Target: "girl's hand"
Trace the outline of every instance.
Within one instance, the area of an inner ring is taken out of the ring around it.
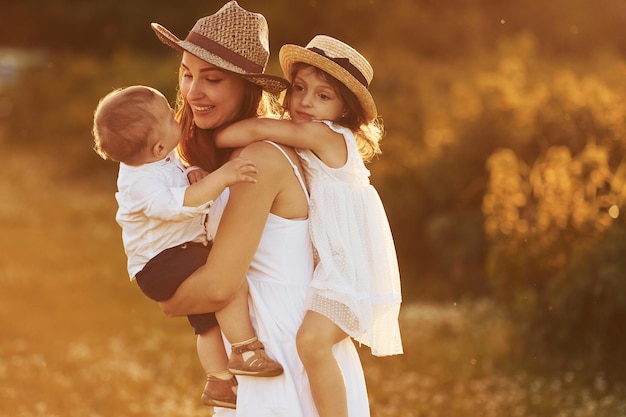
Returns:
[[[208,172],[200,168],[198,168],[191,171],[189,171],[187,175],[189,183],[192,184],[199,182],[201,180],[209,174]]]

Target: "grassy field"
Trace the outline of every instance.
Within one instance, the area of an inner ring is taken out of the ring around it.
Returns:
[[[4,159],[0,167],[0,251],[0,417],[206,416],[212,413],[198,402],[204,378],[195,356],[193,335],[184,319],[168,319],[150,302],[127,280],[119,230],[114,222],[114,175],[78,175],[67,161],[72,154],[39,149],[38,153],[12,149],[0,144]],[[584,377],[575,369],[552,376],[530,371],[516,365],[516,346],[510,342],[509,327],[489,301],[465,303],[430,304],[424,303],[406,304],[400,315],[406,355],[388,358],[373,358],[365,348],[360,350],[365,369],[373,417],[518,417],[626,417],[626,386],[608,382],[602,374]]]

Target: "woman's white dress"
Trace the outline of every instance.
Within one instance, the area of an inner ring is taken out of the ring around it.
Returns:
[[[371,347],[372,354],[379,356],[399,354],[403,352],[398,319],[401,302],[401,287],[396,252],[389,224],[381,199],[369,180],[370,173],[361,159],[353,131],[327,121],[320,121],[334,131],[343,135],[347,150],[347,162],[339,168],[332,168],[326,165],[310,150],[299,150],[311,198],[309,215],[312,241],[318,256],[310,292],[306,301],[306,308],[326,316],[357,341]]]
[[[291,220],[279,217],[270,213],[259,246],[247,275],[250,290],[250,310],[252,322],[259,338],[264,344],[267,353],[284,367],[284,374],[278,377],[264,378],[239,376],[237,410],[215,408],[217,417],[318,417],[312,398],[306,373],[297,353],[295,341],[296,334],[305,314],[305,299],[313,274],[314,266],[308,224],[308,220]],[[334,353],[342,370],[345,379],[350,417],[370,417],[367,391],[362,366],[353,341],[347,338],[334,347]],[[214,236],[228,198],[228,189],[215,202],[210,211],[208,228],[210,236]],[[296,166],[290,161],[305,193],[304,185]]]

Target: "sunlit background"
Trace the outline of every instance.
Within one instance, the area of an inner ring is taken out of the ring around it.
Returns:
[[[371,88],[386,127],[382,156],[368,166],[389,215],[401,265],[404,301],[401,320],[406,355],[388,358],[373,358],[367,349],[359,348],[365,369],[373,417],[472,417],[489,416],[626,417],[626,201],[626,2],[622,0],[446,0],[369,0],[239,1],[244,8],[263,13],[269,22],[272,57],[267,71],[278,75],[277,52],[283,43],[304,44],[317,33],[331,34],[353,45],[369,59],[376,71]],[[0,251],[0,417],[59,416],[209,416],[212,411],[199,403],[204,378],[195,354],[193,333],[184,319],[168,319],[128,281],[119,227],[114,223],[116,164],[100,160],[92,150],[91,116],[99,98],[116,87],[139,83],[154,86],[174,100],[178,56],[157,40],[148,24],[157,21],[182,38],[198,18],[216,12],[225,1],[187,0],[0,0]]]

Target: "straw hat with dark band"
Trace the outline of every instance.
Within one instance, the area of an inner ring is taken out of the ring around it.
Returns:
[[[264,73],[269,57],[268,25],[263,15],[250,12],[240,7],[236,1],[229,1],[219,11],[212,15],[199,19],[183,41],[159,24],[153,22],[151,26],[160,40],[167,45],[179,51],[186,51],[207,62],[234,73],[251,82],[260,86],[265,90],[271,93],[276,94],[288,87],[287,81],[282,78]]]
[[[354,93],[364,110],[366,118],[369,122],[377,117],[377,110],[373,98],[368,89],[373,77],[373,69],[367,60],[357,51],[348,45],[334,38],[324,35],[317,35],[304,47],[289,44],[281,47],[279,54],[279,59],[283,72],[287,77],[291,77],[292,67],[295,63],[300,62],[314,66],[328,73],[346,86],[350,91]]]

